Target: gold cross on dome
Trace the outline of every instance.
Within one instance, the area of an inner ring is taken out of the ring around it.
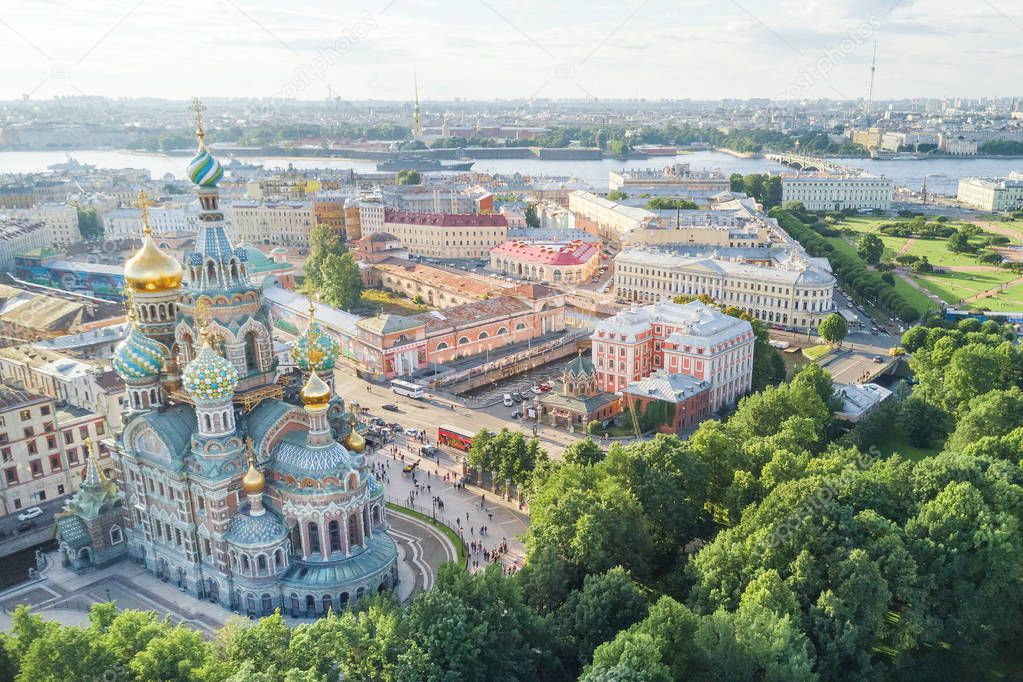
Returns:
[[[143,227],[143,231],[146,235],[150,234],[151,230],[149,223],[149,214],[148,209],[153,203],[148,198],[144,190],[140,190],[138,196],[136,204],[141,209],[141,220]]]
[[[198,97],[194,97],[190,109],[194,113],[197,129],[197,134],[201,141],[204,137],[204,112],[206,111],[206,107]]]

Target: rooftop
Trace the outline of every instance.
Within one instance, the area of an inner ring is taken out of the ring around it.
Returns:
[[[686,374],[670,374],[663,370],[658,370],[646,378],[628,385],[623,392],[648,399],[655,399],[672,403],[682,402],[710,388],[709,383]]]
[[[616,267],[623,264],[650,266],[667,269],[682,268],[693,270],[702,270],[710,274],[724,275],[791,285],[806,284],[831,285],[836,281],[834,277],[815,263],[803,258],[793,257],[773,267],[754,265],[744,262],[704,256],[685,256],[666,251],[639,249],[631,249],[619,253],[615,258]]]
[[[392,209],[385,209],[384,223],[401,224],[413,224],[438,227],[473,226],[488,227],[507,227],[507,221],[505,216],[498,214],[446,214],[409,212]]]
[[[515,297],[503,295],[481,301],[469,303],[439,311],[434,311],[417,315],[414,317],[426,323],[428,333],[435,330],[453,327],[471,326],[490,319],[513,315],[528,311],[530,307]]]
[[[501,256],[513,258],[536,264],[570,266],[579,266],[598,256],[600,252],[599,245],[590,242],[574,241],[564,244],[538,244],[520,240],[506,241],[491,250],[491,254]]]

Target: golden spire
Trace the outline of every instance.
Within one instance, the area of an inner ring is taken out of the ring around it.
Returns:
[[[309,317],[309,321],[308,326],[312,326],[315,322],[315,304],[314,295],[310,294],[308,301],[309,305],[308,307]]]
[[[204,114],[206,107],[198,97],[194,97],[190,109],[195,114],[196,128],[196,133],[199,140],[199,147],[204,149],[205,145],[204,139],[205,135],[204,126]]]
[[[251,437],[247,437],[245,441],[248,457],[249,468],[242,480],[242,485],[244,492],[248,495],[258,495],[262,493],[265,487],[265,477],[255,466],[255,457],[253,449],[253,441]]]
[[[208,298],[202,297],[196,303],[194,307],[194,316],[199,326],[199,331],[201,342],[209,344],[209,331],[208,327],[209,307]]]
[[[153,204],[149,200],[144,190],[140,190],[138,195],[137,204],[141,211],[141,220],[143,227],[143,232],[144,236],[150,236],[152,232],[149,222],[149,216],[148,207]]]
[[[330,388],[318,375],[315,371],[310,371],[309,379],[301,390],[300,394],[303,404],[307,407],[315,408],[326,407],[330,400],[331,396]]]
[[[86,469],[83,484],[90,484],[94,485],[104,483],[105,477],[97,462],[98,457],[95,445],[95,443],[90,436],[85,439],[85,445],[87,456]]]

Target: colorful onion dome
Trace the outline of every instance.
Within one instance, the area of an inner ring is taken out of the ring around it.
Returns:
[[[300,394],[303,404],[307,407],[311,407],[315,408],[326,407],[330,400],[331,396],[331,392],[330,388],[315,372],[311,372],[308,380],[302,389]]]
[[[113,354],[112,365],[117,374],[128,383],[135,383],[149,381],[159,376],[165,356],[165,347],[157,341],[146,336],[135,326],[133,316],[131,316],[130,329],[126,338],[118,344]]]
[[[314,305],[310,299],[309,308],[309,323],[306,329],[292,347],[292,358],[297,366],[304,372],[314,372],[329,371],[333,369],[340,350],[338,342],[315,320]]]
[[[125,280],[134,291],[146,293],[166,291],[180,288],[183,276],[183,268],[176,259],[162,251],[154,242],[148,219],[148,212],[144,205],[145,194],[141,195],[143,205],[142,218],[144,235],[142,248],[125,263],[124,274]]]
[[[197,154],[189,163],[187,167],[187,175],[194,184],[203,187],[215,187],[223,175],[223,169],[219,161],[209,152],[204,143],[201,140]]]
[[[187,365],[183,373],[182,382],[185,389],[196,402],[211,402],[232,396],[239,379],[239,375],[234,365],[214,351],[210,345],[208,339],[204,337],[202,348],[195,358]]]

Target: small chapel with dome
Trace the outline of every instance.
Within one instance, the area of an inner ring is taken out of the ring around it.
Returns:
[[[296,398],[288,402],[276,377],[271,315],[260,288],[249,281],[246,251],[232,245],[216,187],[224,170],[206,146],[200,114],[197,152],[186,170],[200,201],[199,228],[195,249],[180,263],[157,247],[150,230],[143,196],[143,243],[125,265],[130,331],[115,351],[112,368],[125,380],[129,404],[112,449],[117,480],[106,480],[94,472],[58,518],[58,537],[65,562],[81,571],[123,559],[139,562],[156,576],[195,596],[255,617],[278,610],[293,616],[315,616],[343,608],[366,594],[394,588],[397,581],[397,548],[389,532],[383,489],[361,455],[365,442],[354,428],[354,417],[333,389],[333,372],[339,345],[311,315],[307,329],[293,346],[292,357],[305,378]]]

